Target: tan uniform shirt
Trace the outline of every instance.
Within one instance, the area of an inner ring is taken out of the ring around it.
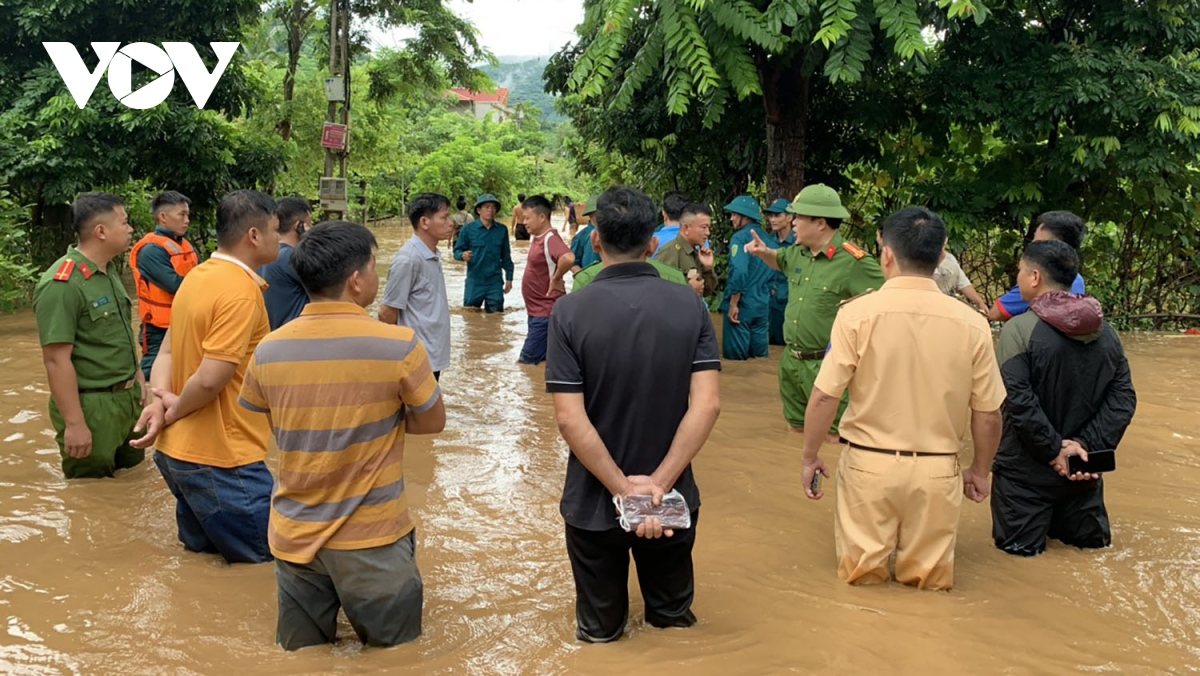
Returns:
[[[814,385],[825,393],[838,398],[849,387],[849,405],[841,421],[840,434],[850,442],[879,449],[957,454],[969,425],[971,410],[986,412],[998,410],[1006,397],[987,321],[968,306],[941,293],[931,278],[897,277],[887,281],[882,289],[847,303],[838,314],[832,330],[831,346]]]

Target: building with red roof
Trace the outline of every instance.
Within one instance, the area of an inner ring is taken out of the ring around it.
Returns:
[[[493,92],[472,92],[464,88],[452,88],[449,93],[456,97],[455,108],[458,112],[468,113],[480,120],[486,118],[489,113],[497,113],[493,118],[497,121],[502,121],[512,116],[512,111],[508,106],[509,90],[505,88],[499,88]]]

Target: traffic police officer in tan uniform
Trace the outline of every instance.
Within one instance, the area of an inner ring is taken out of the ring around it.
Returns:
[[[794,246],[774,249],[757,237],[746,247],[746,251],[762,258],[771,268],[783,272],[788,277],[788,297],[783,326],[785,346],[779,369],[779,384],[785,419],[794,432],[803,433],[805,425],[805,410],[829,342],[831,328],[841,302],[870,290],[880,288],[884,281],[879,263],[858,246],[845,240],[838,231],[842,221],[850,216],[834,189],[822,184],[814,184],[804,188],[787,209],[793,216]],[[829,430],[830,440],[836,440],[838,421],[848,402],[843,397],[833,425]]]
[[[986,319],[969,307],[941,293],[932,277],[944,251],[945,225],[937,213],[911,206],[888,217],[880,228],[883,270],[887,280],[880,290],[847,303],[833,323],[830,349],[820,369],[806,413],[810,426],[805,433],[802,479],[806,496],[818,500],[824,493],[812,483],[815,474],[829,475],[818,454],[825,439],[822,429],[833,421],[843,390],[850,389],[850,403],[839,429],[845,440],[836,480],[835,539],[839,577],[850,584],[879,584],[892,578],[888,560],[895,554],[895,580],[924,589],[950,589],[954,581],[954,553],[962,496],[981,503],[989,494],[988,474],[1002,435],[1000,407],[1006,396]],[[958,456],[969,425],[974,446],[973,463],[960,473]]]
[[[143,404],[143,381],[138,365],[137,343],[131,324],[131,302],[113,260],[129,251],[133,233],[121,198],[107,193],[83,193],[73,203],[73,222],[79,242],[42,275],[35,289],[34,307],[51,394],[49,410],[62,458],[62,469],[67,479],[111,477],[115,470],[134,467],[144,459],[144,452],[129,445]]]

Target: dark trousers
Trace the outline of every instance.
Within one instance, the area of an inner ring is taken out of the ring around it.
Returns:
[[[566,525],[566,543],[576,587],[577,639],[591,643],[604,643],[618,640],[623,634],[629,615],[628,583],[630,551],[637,569],[637,576],[645,606],[646,622],[655,627],[691,627],[697,620],[690,608],[694,598],[694,580],[692,554],[696,533],[698,510],[692,514],[693,528],[675,531],[674,537],[648,540],[619,529],[592,532]]]
[[[1111,530],[1103,498],[1103,480],[1079,482],[1057,486],[1039,486],[1025,483],[1013,477],[1000,473],[994,473],[992,482],[991,507],[993,522],[993,537],[996,546],[1007,553],[1024,556],[1034,556],[1045,551],[1048,537],[1058,540],[1065,544],[1081,548],[1101,548],[1111,545]]]
[[[527,322],[527,336],[519,357],[519,363],[535,365],[545,361],[547,352],[548,330],[549,317],[535,317],[529,316]]]
[[[233,468],[220,468],[178,460],[156,451],[154,460],[169,489],[176,499],[176,518],[180,540],[188,550],[204,553],[220,553],[229,563],[260,563],[273,559],[266,540],[273,480],[264,462]]]
[[[768,357],[769,328],[768,311],[766,306],[753,306],[744,303],[740,308],[739,323],[734,324],[726,313],[723,319],[722,346],[722,357],[727,360],[743,360]]]
[[[155,359],[159,351],[167,329],[146,324],[142,324],[141,335],[143,354],[140,365],[142,371],[148,384],[152,368]]]
[[[309,564],[297,564],[277,559],[275,565],[278,593],[277,642],[286,650],[334,642],[339,608],[343,608],[359,639],[367,645],[388,647],[418,639],[422,629],[423,585],[415,559],[415,532],[411,532],[393,544],[361,550],[341,550],[321,549]]]
[[[504,312],[504,294],[502,282],[485,286],[477,286],[469,284],[464,295],[464,307],[478,308],[483,307],[486,313],[493,313]]]

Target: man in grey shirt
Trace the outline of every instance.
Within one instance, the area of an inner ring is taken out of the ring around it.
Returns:
[[[440,378],[440,373],[449,366],[450,340],[449,305],[437,242],[450,240],[454,232],[454,224],[449,212],[450,203],[447,197],[433,193],[423,193],[413,199],[407,212],[414,231],[413,237],[401,247],[391,263],[384,292],[379,306],[379,320],[385,323],[405,326],[412,329],[425,346],[435,377]]]

